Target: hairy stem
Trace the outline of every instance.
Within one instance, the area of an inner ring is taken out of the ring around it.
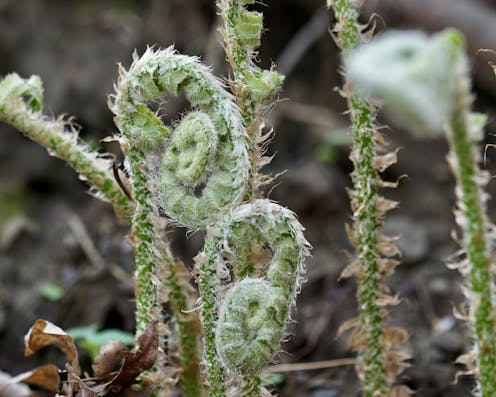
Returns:
[[[359,97],[352,96],[349,101],[352,111],[352,136],[354,147],[354,163],[355,169],[352,175],[354,186],[352,194],[352,207],[354,211],[354,234],[358,259],[362,271],[358,273],[358,289],[357,293],[360,310],[360,321],[365,335],[366,345],[363,350],[364,370],[364,396],[370,396],[385,395],[386,387],[384,354],[381,341],[383,326],[383,310],[377,303],[382,288],[379,267],[378,236],[380,228],[377,207],[377,172],[374,167],[375,151],[375,132],[372,125],[372,111],[369,105]]]
[[[153,210],[149,202],[151,194],[148,189],[146,184],[147,178],[143,165],[142,159],[144,155],[140,149],[136,147],[130,147],[128,155],[130,171],[134,190],[133,191],[136,204],[136,209],[132,223],[132,230],[130,238],[135,252],[136,306],[136,333],[140,334],[152,320],[160,317],[160,307],[157,296],[157,288],[151,281],[156,271],[155,256],[153,250],[153,246],[155,231],[151,218],[153,215]],[[124,140],[127,133],[123,132]]]
[[[494,318],[494,305],[492,299],[494,292],[490,270],[491,260],[487,232],[488,227],[483,196],[478,180],[481,172],[477,165],[479,157],[476,144],[480,138],[480,131],[477,131],[477,139],[471,131],[471,122],[475,121],[476,115],[470,113],[471,99],[467,79],[460,79],[455,90],[455,107],[449,120],[448,139],[450,143],[453,168],[457,179],[459,206],[462,216],[459,221],[464,233],[464,244],[467,252],[471,291],[472,319],[474,326],[480,388],[482,397],[491,397],[496,396],[496,383],[493,378],[496,371],[496,338]]]
[[[217,276],[214,261],[209,262],[204,256],[200,256],[200,274],[198,278],[202,304],[202,316],[205,362],[207,379],[210,387],[210,397],[221,397],[225,396],[225,369],[218,359],[215,337],[215,330],[218,324],[217,283]]]
[[[131,219],[134,205],[123,192],[115,180],[110,170],[112,166],[111,161],[100,156],[80,140],[70,122],[66,122],[61,119],[51,119],[42,115],[42,86],[41,81],[36,75],[27,80],[21,78],[16,74],[9,74],[0,83],[0,120],[13,126],[30,139],[37,142],[48,150],[50,154],[66,162],[85,180],[100,193],[103,199],[111,203],[118,214],[127,220]]]
[[[361,329],[364,334],[364,345],[362,349],[364,367],[363,372],[363,388],[365,397],[387,396],[388,383],[386,379],[385,356],[381,342],[384,318],[383,310],[378,304],[382,289],[379,270],[380,262],[380,253],[378,249],[379,236],[381,223],[379,218],[378,203],[378,183],[379,177],[375,166],[377,133],[374,129],[373,124],[375,113],[373,107],[365,100],[352,92],[349,87],[348,98],[348,105],[351,112],[351,133],[353,144],[351,159],[354,165],[354,170],[352,174],[353,184],[353,190],[351,194],[351,202],[354,215],[354,237],[360,270],[357,274],[358,278],[358,295]],[[336,28],[337,36],[336,41],[345,53],[358,47],[361,42],[361,34],[357,18],[357,12],[351,0],[334,0],[332,4],[337,20]]]
[[[271,134],[263,131],[264,123],[263,116],[282,85],[284,77],[273,70],[263,70],[254,64],[253,60],[257,53],[256,49],[260,44],[263,25],[263,14],[256,11],[249,11],[244,7],[248,4],[253,4],[254,0],[218,0],[217,4],[224,23],[221,29],[224,39],[224,48],[233,72],[233,78],[229,83],[238,104],[249,139],[248,150],[250,161],[250,169],[249,188],[245,197],[247,201],[257,196],[258,190],[270,179],[260,174],[260,169],[270,162],[270,158],[264,157],[265,143]]]
[[[200,325],[197,311],[191,311],[191,307],[190,300],[187,293],[190,289],[189,283],[190,277],[189,272],[182,263],[173,263],[173,256],[167,244],[166,251],[162,253],[163,259],[162,264],[165,268],[166,275],[165,280],[161,280],[166,289],[165,294],[167,294],[170,302],[178,330],[179,342],[179,354],[181,362],[181,386],[184,397],[199,397],[202,392],[202,378],[200,364],[200,358],[199,337]],[[180,280],[180,272],[185,274],[184,280]]]

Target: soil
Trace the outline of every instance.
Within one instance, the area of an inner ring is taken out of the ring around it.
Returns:
[[[320,1],[309,0],[273,1],[263,9],[267,29],[259,56],[263,66],[282,60],[281,68],[288,72],[281,99],[270,116],[275,135],[268,152],[276,156],[266,173],[281,174],[268,192],[269,197],[296,212],[314,249],[307,263],[307,280],[300,293],[290,335],[278,360],[283,363],[304,363],[353,357],[346,335],[337,337],[338,327],[356,315],[355,281],[338,277],[345,266],[353,259],[353,250],[346,236],[344,225],[352,220],[347,193],[350,184],[345,103],[335,88],[341,85],[339,53],[326,28],[332,22]],[[103,327],[133,331],[133,255],[125,237],[129,231],[106,204],[89,196],[87,186],[63,163],[7,126],[1,125],[0,144],[0,370],[14,374],[60,358],[55,350],[23,358],[23,336],[36,318],[44,318],[65,328],[96,323]],[[96,1],[4,0],[0,2],[0,74],[16,71],[23,76],[41,75],[45,88],[45,113],[76,115],[84,139],[119,155],[117,146],[99,141],[117,132],[106,103],[117,75],[117,62],[128,68],[134,48],[141,54],[149,43],[165,48],[173,43],[181,53],[201,56],[221,76],[227,72],[216,28],[218,24],[213,1],[197,0]],[[402,252],[401,265],[388,281],[393,293],[401,297],[401,303],[390,311],[391,322],[406,329],[411,336],[406,350],[411,356],[411,366],[398,380],[410,386],[419,397],[466,396],[475,388],[471,376],[463,376],[455,383],[455,372],[464,369],[453,361],[472,346],[467,326],[453,315],[454,307],[464,306],[461,275],[445,266],[445,259],[459,250],[450,233],[455,230],[453,210],[455,206],[453,178],[446,162],[447,146],[442,136],[419,141],[392,127],[383,131],[391,149],[400,148],[398,163],[386,171],[384,178],[393,182],[404,175],[397,189],[382,192],[401,204],[387,215],[385,231],[395,237]],[[283,372],[276,389],[281,396],[342,397],[359,396],[358,380],[352,365]],[[318,11],[320,20],[308,50],[292,62],[281,56],[287,44]],[[183,229],[175,233],[174,251],[188,264],[202,246],[201,234],[186,237]],[[478,86],[476,107],[489,115],[487,144],[493,143],[495,93]],[[95,263],[83,241],[93,244],[99,257],[119,272],[94,271]],[[63,288],[63,298],[51,301],[39,289],[48,283]],[[495,155],[489,147],[485,166],[494,175]],[[171,114],[182,110],[180,103],[173,102]],[[487,189],[494,197],[496,186],[491,180]],[[410,26],[422,26],[420,21],[410,21]],[[489,201],[489,214],[493,213],[494,203]],[[482,2],[496,10],[493,2]],[[393,19],[386,26],[397,26]]]

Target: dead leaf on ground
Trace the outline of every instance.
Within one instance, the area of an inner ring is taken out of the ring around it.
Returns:
[[[126,347],[122,342],[118,341],[112,341],[101,347],[101,348],[99,353],[95,359],[92,367],[95,377],[101,377],[106,376],[113,371],[117,369],[121,365],[124,358],[128,351]]]
[[[39,366],[33,370],[22,373],[11,379],[13,383],[18,383],[22,382],[31,385],[42,387],[42,388],[55,393],[59,390],[60,378],[57,367],[54,365],[48,364],[50,365]]]
[[[156,360],[158,348],[158,335],[156,322],[151,322],[145,331],[138,337],[135,347],[130,350],[120,342],[112,341],[102,347],[92,366],[95,376],[81,378],[77,350],[73,338],[60,328],[45,320],[37,320],[25,337],[25,354],[30,355],[49,345],[56,345],[65,353],[67,361],[65,368],[67,372],[67,381],[61,381],[58,368],[54,365],[41,366],[10,379],[9,383],[14,386],[21,382],[41,387],[57,397],[95,397],[100,393],[104,392],[107,397],[150,397],[152,390],[152,386],[143,384],[142,380],[136,380],[143,372],[152,368]],[[9,394],[5,394],[0,382],[0,397],[33,397],[34,393],[16,396]]]
[[[74,339],[60,328],[49,321],[38,319],[25,336],[25,355],[28,356],[35,353],[44,347],[51,345],[55,345],[61,349],[66,355],[66,359],[76,371],[79,371],[78,353],[74,341]]]

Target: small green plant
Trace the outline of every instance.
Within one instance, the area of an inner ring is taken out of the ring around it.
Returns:
[[[358,89],[366,96],[375,96],[384,101],[385,108],[401,126],[415,133],[426,134],[433,131],[437,133],[444,125],[450,148],[449,161],[457,182],[458,209],[455,213],[457,222],[463,233],[462,245],[465,257],[457,266],[466,278],[468,299],[470,303],[470,312],[467,319],[472,325],[475,344],[474,351],[458,359],[467,365],[478,381],[477,393],[484,397],[496,396],[496,385],[494,378],[496,367],[496,332],[494,320],[494,275],[492,271],[492,243],[490,232],[493,228],[486,215],[487,194],[483,190],[488,180],[488,174],[479,168],[480,155],[478,146],[482,137],[486,116],[471,111],[472,98],[468,64],[463,36],[458,32],[450,29],[430,37],[420,32],[391,32],[351,54],[346,61],[346,70]]]
[[[95,152],[80,140],[72,121],[54,120],[42,114],[42,86],[39,77],[24,79],[15,74],[8,75],[0,84],[0,120],[10,124],[71,165],[99,196],[113,205],[117,213],[131,224],[130,240],[136,256],[136,334],[142,342],[153,341],[151,328],[156,328],[162,344],[171,333],[169,327],[175,326],[178,337],[181,369],[174,372],[162,345],[158,350],[155,366],[150,369],[148,353],[140,375],[144,385],[151,381],[157,394],[166,395],[179,376],[183,396],[224,396],[235,392],[244,396],[258,396],[266,393],[260,373],[274,358],[280,347],[290,313],[301,284],[304,262],[309,246],[303,235],[303,228],[290,210],[261,197],[261,187],[271,179],[259,172],[270,160],[264,153],[269,134],[264,129],[264,117],[281,86],[283,77],[273,70],[261,70],[253,62],[262,32],[262,14],[244,8],[255,1],[225,0],[217,2],[224,24],[225,50],[234,74],[229,83],[232,93],[197,58],[178,54],[172,47],[162,50],[149,49],[141,56],[135,55],[129,70],[120,67],[115,94],[110,97],[109,105],[120,133],[118,139],[126,159],[129,192],[122,190],[111,174],[111,161]],[[165,229],[176,225],[192,230],[203,229],[207,232],[204,251],[195,258],[201,317],[201,323],[193,307],[197,292],[191,289],[191,276],[184,265],[172,255]],[[149,109],[149,103],[183,93],[193,109],[172,127],[165,125],[158,114]],[[163,323],[162,306],[169,301],[174,315],[173,325]],[[102,334],[84,331],[73,336],[81,336],[95,348],[95,339],[101,340]]]
[[[102,347],[113,341],[117,341],[127,346],[133,346],[135,341],[133,335],[118,329],[107,329],[99,330],[99,327],[95,324],[72,328],[66,331],[74,340],[78,341],[80,346],[85,349],[93,360],[96,358]]]

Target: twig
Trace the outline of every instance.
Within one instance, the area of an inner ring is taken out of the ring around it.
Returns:
[[[308,22],[300,28],[282,51],[276,63],[278,65],[277,70],[282,74],[288,76],[290,75],[295,67],[309,49],[322,35],[326,33],[329,26],[329,15],[324,10],[319,8]]]
[[[297,371],[314,370],[319,369],[332,368],[341,366],[356,365],[357,361],[353,358],[343,358],[339,359],[323,361],[303,363],[280,364],[269,367],[267,370],[268,373],[286,372]]]
[[[98,251],[83,222],[81,220],[76,214],[70,213],[67,219],[67,223],[87,257],[92,265],[91,277],[96,277],[107,271],[114,277],[128,286],[134,286],[133,280],[130,274],[127,273],[115,264],[104,260]]]

